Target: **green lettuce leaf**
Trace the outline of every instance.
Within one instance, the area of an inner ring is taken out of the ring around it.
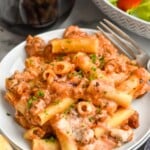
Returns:
[[[150,0],[143,0],[142,5],[141,3],[138,7],[128,10],[127,13],[129,13],[131,15],[135,16],[142,19],[146,21],[150,21]]]
[[[109,0],[110,3],[116,6],[117,5],[117,1],[119,0]]]

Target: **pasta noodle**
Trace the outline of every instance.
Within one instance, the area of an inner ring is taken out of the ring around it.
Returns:
[[[92,104],[90,102],[86,102],[82,101],[83,102],[79,102],[77,106],[77,109],[80,115],[85,116],[87,116],[93,113],[94,112],[94,108]]]
[[[91,75],[88,75],[92,77],[90,78],[95,78],[99,77],[97,78],[102,78],[106,79],[106,76],[101,72],[99,68],[97,68],[95,64],[93,64],[88,56],[89,55],[87,55],[84,53],[78,52],[80,53],[77,53],[74,57],[74,61],[75,65],[81,69],[85,72]]]
[[[25,67],[23,71],[15,71],[11,76],[6,79],[6,89],[5,98],[15,110],[15,119],[21,126],[25,128],[24,138],[32,143],[31,150],[82,150],[113,149],[131,141],[134,136],[134,129],[138,128],[139,124],[139,117],[138,112],[131,107],[133,101],[137,98],[150,91],[149,83],[150,75],[148,71],[144,68],[140,67],[133,61],[118,52],[117,48],[107,39],[100,33],[89,34],[82,30],[76,26],[70,26],[65,29],[63,36],[60,38],[50,39],[47,44],[42,38],[29,36],[26,41],[25,49],[28,57],[25,60]]]
[[[38,139],[42,138],[44,134],[45,134],[43,130],[38,127],[34,127],[30,129],[24,134],[24,138],[29,140]]]
[[[12,146],[11,146],[5,137],[3,137],[0,133],[0,145],[1,149],[6,150],[13,150]]]
[[[43,78],[45,81],[46,79],[49,84],[53,82],[55,77],[56,77],[54,71],[50,68],[46,69],[43,73]]]
[[[79,52],[92,53],[96,53],[98,49],[98,40],[94,38],[86,38],[74,39],[68,38],[70,39],[55,39],[51,41],[52,47],[52,53],[70,53],[70,52],[74,53]]]
[[[95,133],[95,136],[98,138],[104,134],[107,130],[110,130],[108,129],[104,129],[106,128],[110,128],[110,127],[112,128],[120,126],[126,119],[127,121],[129,117],[130,118],[135,112],[134,110],[130,108],[128,109],[121,109],[123,108],[120,109],[116,112],[112,115],[114,116],[112,116],[106,120],[107,124],[107,127],[97,127],[94,129]]]
[[[47,140],[38,139],[34,139],[33,142],[32,146],[32,150],[59,150],[60,148],[58,141],[52,138],[51,138]]]
[[[61,119],[57,121],[52,120],[53,122],[53,127],[55,131],[61,146],[61,149],[64,150],[76,150],[78,149],[76,144],[71,135],[72,133],[71,128],[67,121],[63,118],[64,119]]]
[[[44,110],[42,113],[41,111],[38,115],[40,124],[39,122],[39,124],[42,125],[46,122],[52,118],[53,118],[53,116],[59,113],[62,113],[63,112],[71,106],[69,105],[72,105],[75,101],[73,99],[69,98],[65,98],[60,100],[58,99],[59,100],[55,100],[55,102],[51,104],[45,109]]]
[[[54,63],[54,72],[59,75],[63,74],[67,74],[68,73],[73,69],[73,65],[69,63],[66,61],[62,61]]]
[[[134,75],[131,76],[118,87],[118,89],[123,90],[127,93],[129,93],[135,88],[139,85],[139,78]]]
[[[129,107],[131,103],[132,99],[132,96],[128,94],[124,93],[126,92],[121,92],[117,90],[109,92],[106,91],[105,93],[105,97],[114,101],[119,105],[121,105],[123,107]]]

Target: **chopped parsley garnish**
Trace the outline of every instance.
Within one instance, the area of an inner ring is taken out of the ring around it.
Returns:
[[[96,67],[92,66],[94,67],[91,67],[92,72],[93,71],[96,71]]]
[[[101,110],[102,111],[100,107],[98,107],[96,111],[97,114],[101,114]]]
[[[60,103],[60,100],[58,99],[52,102],[54,103],[52,104],[56,105]]]
[[[79,70],[77,73],[78,76],[83,77],[83,74],[82,70]]]
[[[100,65],[99,66],[101,70],[104,66],[105,64],[105,62],[104,55],[103,57],[102,55],[99,59]]]
[[[75,104],[71,104],[69,108],[66,110],[65,110],[64,114],[68,114],[71,110],[72,109],[75,107]]]
[[[91,81],[95,79],[92,75],[91,76],[90,74],[89,79]]]
[[[90,122],[94,121],[95,119],[93,116],[88,118]]]
[[[96,63],[97,58],[96,54],[92,54],[91,56],[90,54],[90,57],[93,63]]]
[[[76,71],[68,74],[69,79],[70,78],[74,76],[79,76],[81,79],[83,76],[83,71],[81,70],[77,71]]]
[[[88,79],[89,79],[89,81],[95,80],[97,78],[97,74],[96,73],[92,73],[92,75],[91,73]]]
[[[93,55],[90,55],[91,60],[93,61],[91,62],[95,64],[97,60],[98,62],[99,60],[100,66],[99,64],[100,69],[103,68],[105,63],[104,56],[96,56],[96,54],[91,54]]]
[[[37,93],[37,96],[40,97],[44,97],[44,92],[41,90],[40,89]]]
[[[69,73],[68,76],[68,78],[71,78],[73,75],[73,73]]]
[[[48,137],[50,138],[45,139],[46,142],[56,142],[56,138],[53,136]]]
[[[44,111],[45,115],[48,115],[48,113],[46,109]]]
[[[33,101],[36,101],[37,99],[37,97],[33,96],[30,98],[29,99],[27,103],[28,108],[30,109],[32,107]]]

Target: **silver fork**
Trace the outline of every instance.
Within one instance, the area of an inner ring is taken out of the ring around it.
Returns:
[[[119,50],[130,58],[136,60],[137,64],[138,64],[143,67],[145,67],[149,72],[150,70],[150,57],[147,53],[142,50],[141,49],[135,41],[124,32],[118,27],[108,20],[107,19],[103,19],[103,21],[100,21],[100,26],[97,26],[98,30],[112,42]]]

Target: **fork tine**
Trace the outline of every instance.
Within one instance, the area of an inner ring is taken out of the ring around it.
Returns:
[[[143,51],[141,51],[141,50],[136,42],[131,39],[133,38],[131,38],[124,32],[118,27],[108,20],[107,19],[103,19],[104,22],[108,25],[115,31],[117,32],[115,33],[117,33],[123,38],[131,43],[132,43],[132,45],[136,48],[133,48],[139,52],[137,53],[143,53]]]
[[[132,47],[131,49],[130,45],[126,44],[124,42],[123,43],[121,38],[120,40],[120,35],[116,34],[110,27],[107,26],[109,25],[107,25],[102,22],[100,22],[100,23],[105,30],[111,33],[118,42],[118,43],[124,47],[129,54],[129,56],[130,56],[135,59],[136,57],[133,51],[132,52]],[[125,50],[123,49],[121,48],[121,50]]]
[[[130,56],[123,48],[123,46],[119,46],[123,44],[120,43],[120,45],[117,43],[120,42],[116,39],[115,39],[114,35],[113,37],[108,33],[107,33],[99,26],[97,26],[97,29],[107,38],[120,50],[121,50],[122,53],[126,55],[132,59],[133,59],[133,55],[131,58],[131,54]],[[135,57],[134,56],[134,58],[135,58]]]
[[[98,30],[100,30],[100,32],[114,44],[118,49],[119,50],[126,55],[132,59],[135,59],[138,65],[145,67],[150,71],[150,56],[148,55],[142,50],[140,48],[133,39],[132,39],[125,33],[120,29],[109,21],[105,19],[104,20],[100,22],[100,26],[97,26]]]

